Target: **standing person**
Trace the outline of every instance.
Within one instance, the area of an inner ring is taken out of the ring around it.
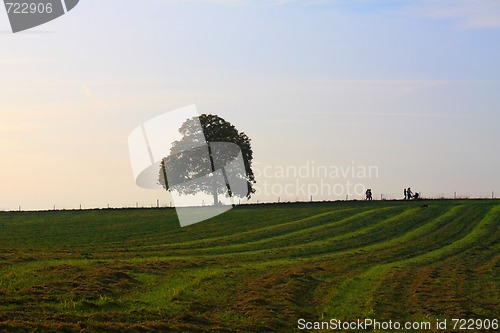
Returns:
[[[413,196],[413,194],[410,187],[408,187],[407,192],[408,201],[409,200],[411,200]]]
[[[367,189],[365,193],[366,195],[366,200],[367,200],[371,201],[372,199],[372,194],[371,189]]]
[[[408,199],[407,198],[407,190],[408,189],[404,188],[404,200]]]

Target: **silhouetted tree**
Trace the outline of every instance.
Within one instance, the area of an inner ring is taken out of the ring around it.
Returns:
[[[252,185],[256,182],[251,166],[253,155],[249,138],[245,133],[239,132],[231,123],[216,115],[203,115],[186,120],[178,130],[182,135],[181,140],[173,142],[169,157],[162,159],[159,175],[159,183],[168,191],[174,190],[182,194],[194,194],[201,192],[213,195],[215,206],[219,203],[219,194],[225,193],[230,196],[243,197],[250,197],[255,191]],[[236,181],[244,186],[230,187],[230,179]],[[244,163],[232,163],[240,154]],[[216,177],[214,172],[220,172],[223,177]]]

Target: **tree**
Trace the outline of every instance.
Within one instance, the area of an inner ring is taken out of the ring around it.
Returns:
[[[173,142],[170,155],[162,159],[159,174],[159,183],[168,191],[174,190],[182,194],[195,194],[201,192],[213,195],[215,205],[219,205],[219,194],[225,194],[232,197],[250,197],[255,191],[253,185],[256,181],[251,167],[253,156],[249,137],[244,132],[239,132],[233,125],[217,115],[203,115],[186,120],[178,130],[182,135],[181,140]],[[243,161],[237,164],[233,161]]]

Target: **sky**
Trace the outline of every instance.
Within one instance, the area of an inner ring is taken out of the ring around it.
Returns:
[[[483,197],[500,196],[500,93],[500,0],[410,0],[406,1],[336,0],[143,0],[82,0],[70,13],[41,26],[13,35],[5,10],[0,10],[0,210],[32,209],[146,206],[171,203],[168,192],[143,189],[135,184],[128,151],[128,135],[139,125],[166,112],[195,104],[199,113],[216,114],[228,120],[252,139],[257,190],[250,202],[362,199],[365,188],[371,188],[376,198],[401,199],[407,186],[427,197]]]

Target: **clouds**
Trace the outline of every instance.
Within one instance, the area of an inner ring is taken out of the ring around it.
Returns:
[[[45,127],[35,123],[30,123],[24,122],[26,123],[5,124],[0,125],[0,133],[13,132],[29,132]]]
[[[406,1],[388,0],[279,0],[265,1],[257,0],[191,0],[194,2],[201,2],[228,5],[282,5],[311,6],[321,6],[328,9],[353,12],[363,11],[399,13],[403,15],[407,15],[418,16],[430,19],[439,20],[450,20],[457,21],[461,27],[468,28],[500,28],[500,1],[496,0],[413,0]]]
[[[22,65],[31,64],[29,65],[48,63],[48,60],[44,59],[26,58],[0,58],[0,65],[12,66],[13,65]]]
[[[462,27],[469,28],[500,28],[500,1],[494,0],[443,0],[437,1],[424,0],[420,1],[416,1],[407,9],[415,14],[434,19],[448,19],[458,21]]]

